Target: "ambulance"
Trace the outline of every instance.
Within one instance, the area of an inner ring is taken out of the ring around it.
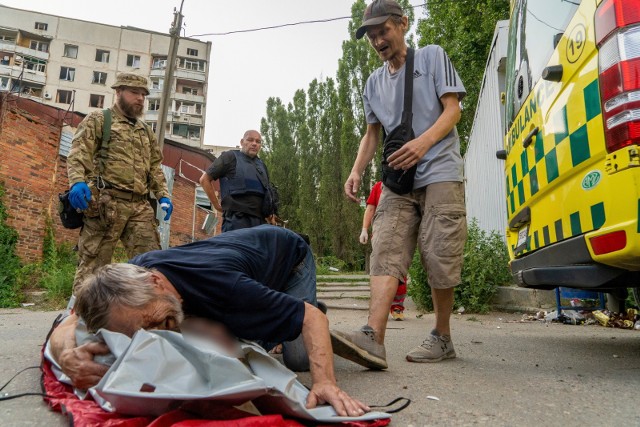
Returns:
[[[497,156],[505,161],[506,205],[508,217],[507,236],[511,270],[517,285],[528,288],[551,289],[559,286],[609,293],[624,301],[627,289],[640,287],[640,0],[514,0],[511,5],[504,94],[505,126],[504,150],[498,151]]]

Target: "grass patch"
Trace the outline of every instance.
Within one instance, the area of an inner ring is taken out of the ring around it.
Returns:
[[[463,307],[467,313],[487,313],[490,308],[489,302],[496,292],[498,287],[509,283],[512,279],[508,266],[509,257],[506,245],[501,235],[495,232],[489,233],[479,228],[477,221],[473,219],[468,228],[468,234],[463,255],[463,267],[461,277],[461,284],[455,288],[454,308]],[[433,303],[427,275],[422,266],[417,250],[410,269],[411,280],[408,286],[408,293],[416,304],[419,309],[426,311],[433,311]]]

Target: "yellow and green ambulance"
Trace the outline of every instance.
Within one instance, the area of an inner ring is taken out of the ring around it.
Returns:
[[[504,149],[496,154],[505,161],[506,207],[508,214],[507,242],[511,259],[511,270],[518,285],[530,288],[551,289],[559,286],[613,293],[640,286],[640,0],[513,0],[510,20],[505,87],[505,130]]]

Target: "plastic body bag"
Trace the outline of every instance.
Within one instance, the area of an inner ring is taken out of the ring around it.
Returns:
[[[131,340],[123,334],[102,330],[96,335],[106,343],[116,360],[100,382],[88,392],[105,411],[139,417],[158,416],[173,411],[186,403],[199,405],[205,409],[210,402],[214,404],[216,412],[222,407],[238,407],[249,415],[278,414],[288,418],[295,418],[324,423],[336,423],[350,421],[388,420],[392,415],[381,412],[371,412],[359,417],[339,417],[331,406],[327,405],[311,409],[305,407],[308,389],[297,380],[296,374],[285,367],[254,343],[239,341],[238,354],[232,353],[211,341],[169,331],[151,331],[139,330]],[[79,344],[87,339],[95,340],[89,334],[77,340]]]

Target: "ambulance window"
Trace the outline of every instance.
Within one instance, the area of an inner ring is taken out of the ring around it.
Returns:
[[[557,44],[557,40],[561,37],[580,4],[580,0],[518,0],[515,5],[512,12],[509,35],[506,90],[507,94],[506,117],[510,126],[533,87],[540,78],[543,70],[546,66]]]

